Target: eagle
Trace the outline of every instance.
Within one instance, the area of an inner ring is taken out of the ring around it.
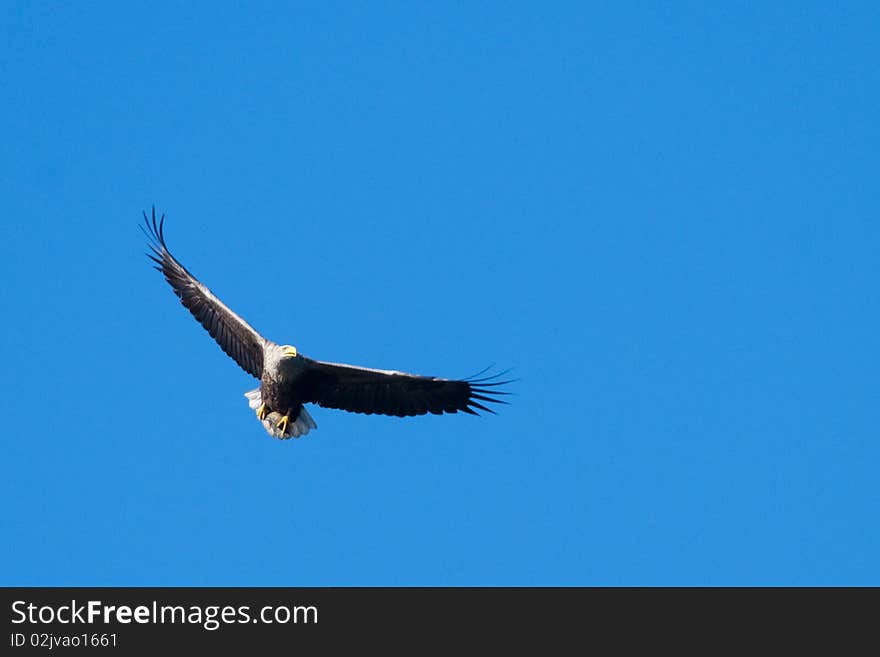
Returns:
[[[316,423],[304,405],[309,404],[356,413],[377,414],[400,417],[461,412],[479,416],[478,411],[496,413],[489,405],[507,403],[500,397],[511,393],[499,388],[513,382],[500,379],[510,370],[483,377],[487,369],[467,379],[456,380],[314,360],[303,355],[292,345],[276,343],[266,339],[227,306],[181,264],[168,250],[164,233],[165,214],[157,220],[154,206],[151,217],[143,213],[145,225],[141,227],[147,238],[151,253],[147,253],[180,301],[218,344],[243,370],[260,381],[260,387],[244,393],[250,407],[269,435],[278,439],[298,438],[317,428]]]

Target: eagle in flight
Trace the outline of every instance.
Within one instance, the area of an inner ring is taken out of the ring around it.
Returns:
[[[479,378],[484,372],[466,380],[454,380],[312,360],[301,354],[294,346],[277,344],[264,338],[242,318],[230,309],[180,263],[167,248],[164,235],[164,214],[157,220],[154,206],[151,218],[144,211],[145,231],[152,254],[148,254],[182,303],[222,348],[240,367],[260,381],[260,387],[245,393],[249,405],[270,435],[278,439],[299,438],[318,426],[304,406],[308,402],[323,407],[358,413],[390,415],[399,417],[463,412],[478,416],[477,411],[495,412],[485,404],[504,404],[500,396],[510,394],[498,388],[512,382],[499,380],[506,372]]]

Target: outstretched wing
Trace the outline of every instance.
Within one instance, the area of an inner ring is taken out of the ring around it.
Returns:
[[[147,254],[157,264],[155,268],[161,272],[183,304],[217,342],[226,354],[235,360],[244,370],[258,379],[262,377],[263,361],[263,348],[266,342],[246,321],[232,311],[181,265],[170,253],[164,240],[164,213],[158,221],[153,207],[151,219],[144,213],[146,227],[144,231],[148,238],[153,255]]]
[[[477,415],[475,409],[495,413],[483,403],[507,403],[497,397],[509,393],[495,389],[511,381],[497,381],[504,373],[479,379],[453,380],[408,374],[401,372],[362,368],[348,365],[322,362],[305,358],[306,368],[303,377],[306,401],[325,407],[358,413],[391,415],[400,417],[419,415],[464,412]]]

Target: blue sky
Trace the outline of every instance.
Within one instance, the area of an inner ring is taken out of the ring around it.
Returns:
[[[880,584],[880,438],[877,172],[880,168],[880,11],[875,3],[390,3],[30,3],[4,3],[0,10],[2,255],[2,481],[0,583],[11,585],[455,585]],[[241,394],[255,385],[193,321],[146,259],[139,213],[154,203],[167,214],[166,237],[181,262],[265,335],[315,358],[450,377],[468,376],[488,365],[516,368],[513,404],[491,417],[447,416],[403,420],[312,409],[319,429],[300,441],[275,442],[263,431]]]

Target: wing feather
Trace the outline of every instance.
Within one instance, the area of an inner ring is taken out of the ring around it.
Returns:
[[[510,394],[494,388],[512,381],[497,381],[497,376],[474,380],[454,380],[409,374],[396,371],[372,369],[305,359],[307,363],[304,375],[305,402],[315,403],[323,407],[338,409],[357,413],[390,415],[399,417],[419,415],[464,412],[477,415],[477,410],[494,413],[486,404],[505,404],[498,396]]]
[[[224,352],[236,361],[242,369],[258,379],[262,377],[263,361],[263,349],[267,341],[243,319],[231,310],[169,253],[164,237],[164,215],[157,221],[155,207],[150,218],[144,212],[145,230],[152,253],[147,256],[156,263],[156,269],[161,272],[181,302],[217,342]]]

